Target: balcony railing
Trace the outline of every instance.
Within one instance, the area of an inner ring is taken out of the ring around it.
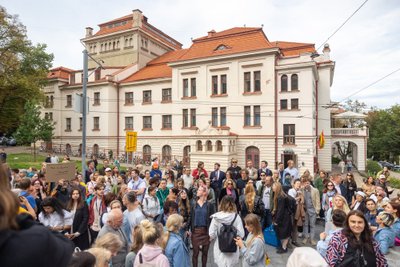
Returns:
[[[360,136],[364,137],[368,136],[368,128],[332,128],[331,131],[331,135],[334,136]]]

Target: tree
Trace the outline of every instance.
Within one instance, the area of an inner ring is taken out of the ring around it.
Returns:
[[[339,141],[335,143],[336,146],[341,159],[345,161],[347,160],[348,156],[352,154],[353,150],[353,148],[354,144],[350,142],[346,141]]]
[[[376,110],[369,112],[366,120],[369,126],[368,154],[369,157],[374,157],[374,159],[388,160],[393,161],[396,156],[400,155],[400,105],[395,105],[388,109],[382,110]]]
[[[54,55],[45,53],[46,45],[42,44],[33,45],[27,38],[25,28],[18,20],[18,16],[13,16],[7,13],[4,7],[0,6],[0,132],[12,132],[18,127],[19,121],[24,111],[25,103],[29,100],[41,101],[43,97],[41,89],[46,83],[48,70],[51,68],[51,63]]]
[[[347,111],[351,111],[357,113],[363,114],[368,107],[366,106],[368,105],[363,102],[361,102],[357,100],[353,100],[349,99],[343,104],[343,108]],[[346,125],[350,125],[351,128],[360,128],[364,126],[365,126],[365,120],[363,119],[357,119],[351,118],[353,119],[347,119],[342,122],[341,120],[341,125],[345,124]]]
[[[18,143],[25,144],[34,144],[34,161],[36,161],[36,142],[40,140],[47,141],[51,141],[53,135],[54,127],[54,123],[48,119],[41,117],[40,106],[34,101],[27,101],[24,108],[24,115],[21,116],[20,120],[20,124],[16,132],[15,136]]]

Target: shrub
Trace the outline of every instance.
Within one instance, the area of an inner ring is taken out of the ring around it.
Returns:
[[[398,179],[394,177],[389,177],[388,181],[391,187],[395,188],[400,189],[400,179]]]
[[[338,163],[342,160],[340,158],[332,156],[331,162],[333,163],[331,164],[340,164]]]
[[[378,162],[371,160],[367,160],[367,170],[369,175],[377,176],[376,175],[377,173],[382,170],[382,169],[378,163]]]

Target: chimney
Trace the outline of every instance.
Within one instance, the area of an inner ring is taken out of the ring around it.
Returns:
[[[142,16],[142,11],[138,9],[136,9],[132,11],[133,15],[133,23],[132,27],[142,27],[142,20],[143,14]]]
[[[328,43],[327,42],[324,46],[323,51],[325,61],[326,60],[330,60],[330,51],[331,51]]]
[[[93,28],[89,27],[84,28],[86,29],[86,36],[84,37],[89,37],[93,35]]]
[[[208,32],[208,37],[211,37],[215,35],[216,31],[214,30],[212,30]]]

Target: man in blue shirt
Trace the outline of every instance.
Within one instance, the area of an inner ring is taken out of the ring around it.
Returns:
[[[19,196],[22,196],[26,198],[31,206],[35,211],[37,210],[36,203],[34,197],[30,194],[34,189],[29,178],[23,178],[19,183],[19,187],[21,190]],[[23,205],[22,207],[26,209],[28,208]]]

